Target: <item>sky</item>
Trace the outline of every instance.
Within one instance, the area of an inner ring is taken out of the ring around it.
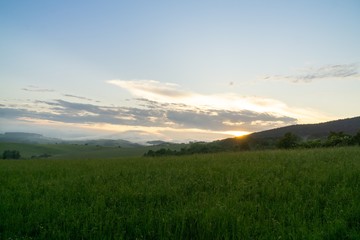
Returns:
[[[360,115],[360,0],[245,1],[241,0],[233,1],[155,1],[128,0],[120,1],[70,1],[24,0],[14,1],[6,0],[0,3],[0,132],[18,131],[39,133],[48,136],[69,139],[104,138],[120,138],[138,142],[157,140],[184,142],[197,140],[210,141],[294,124],[315,123]]]

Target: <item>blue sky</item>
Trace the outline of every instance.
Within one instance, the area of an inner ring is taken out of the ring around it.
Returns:
[[[210,140],[297,123],[318,122],[359,115],[360,89],[360,1],[282,1],[0,1],[0,82],[0,131],[27,131],[68,138],[80,138],[106,136],[124,138],[137,141],[160,139],[176,141],[201,140]]]

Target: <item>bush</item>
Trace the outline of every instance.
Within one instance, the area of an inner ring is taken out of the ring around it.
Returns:
[[[325,146],[329,147],[342,146],[348,146],[353,145],[353,137],[347,134],[345,134],[342,132],[330,132],[330,133],[325,144]]]
[[[2,158],[5,159],[19,159],[21,156],[19,151],[15,150],[5,150],[3,153]]]
[[[319,148],[323,146],[323,144],[321,140],[319,139],[313,139],[315,140],[310,140],[303,142],[299,144],[299,147],[306,148]]]
[[[353,135],[353,143],[356,144],[360,145],[360,129],[354,137]]]
[[[299,141],[299,137],[296,135],[290,132],[286,133],[285,134],[278,142],[277,145],[278,148],[286,149],[295,148],[297,145]]]

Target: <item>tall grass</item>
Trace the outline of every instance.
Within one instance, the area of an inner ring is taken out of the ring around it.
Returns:
[[[338,148],[326,149],[229,153],[157,158],[123,158],[108,160],[85,160],[80,159],[52,160],[0,160],[0,239],[360,239],[360,148]]]

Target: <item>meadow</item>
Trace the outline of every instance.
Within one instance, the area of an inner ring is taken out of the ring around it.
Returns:
[[[50,155],[52,159],[96,159],[105,159],[123,157],[138,157],[143,156],[143,154],[150,150],[157,150],[163,148],[164,146],[161,145],[157,146],[149,146],[127,147],[115,147],[99,146],[79,144],[36,144],[14,143],[0,142],[0,153],[2,153],[6,150],[18,150],[20,153],[22,158],[28,159],[34,156],[40,156],[46,154]],[[179,150],[187,144],[173,144],[165,147],[169,149],[174,150]]]
[[[198,155],[158,157],[154,158],[136,157],[123,157],[84,159],[80,154],[71,158],[57,159],[0,160],[0,239],[360,239],[360,147],[345,147],[341,148],[257,151],[249,152],[234,152]]]

